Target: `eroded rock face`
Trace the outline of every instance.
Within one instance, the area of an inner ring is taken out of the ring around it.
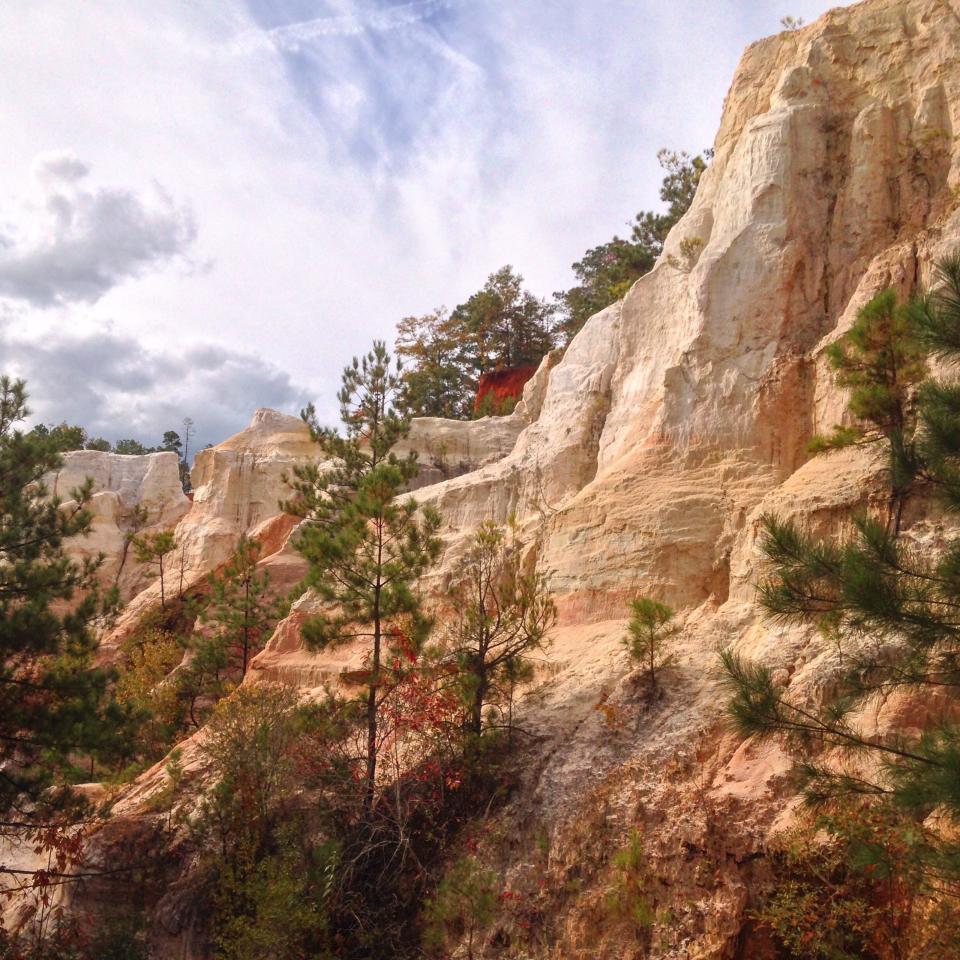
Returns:
[[[284,477],[291,475],[296,465],[319,460],[319,450],[310,438],[308,427],[301,419],[266,409],[256,410],[249,427],[225,441],[198,453],[191,474],[195,502],[190,515],[177,530],[177,539],[185,545],[188,569],[192,572],[205,572],[225,561],[234,548],[241,533],[248,532],[281,513],[281,501],[288,499],[292,492]]]
[[[651,868],[664,879],[664,903],[675,919],[659,936],[659,957],[733,957],[754,890],[763,882],[765,843],[790,818],[787,760],[775,745],[742,744],[723,726],[727,694],[716,678],[716,648],[727,645],[772,663],[782,684],[815,695],[836,671],[836,655],[814,631],[768,622],[756,605],[753,584],[760,572],[759,517],[769,511],[795,518],[816,532],[833,531],[859,509],[883,509],[884,465],[870,450],[849,451],[809,460],[804,448],[811,435],[845,419],[845,397],[832,381],[822,351],[849,327],[861,306],[885,285],[909,295],[927,280],[936,259],[960,246],[960,57],[960,6],[938,0],[872,0],[831,13],[805,29],[769,38],[748,48],[733,81],[712,161],[689,212],[671,233],[658,266],[617,303],[593,317],[548,372],[537,408],[505,457],[418,491],[419,500],[438,506],[447,521],[448,564],[466,533],[487,517],[502,522],[515,513],[559,599],[562,614],[549,665],[523,704],[526,722],[542,739],[531,749],[525,787],[500,826],[511,847],[485,853],[548,917],[557,956],[590,958],[623,956],[625,933],[597,922],[612,853],[634,826],[646,833]],[[621,644],[625,601],[637,592],[655,594],[680,609],[685,625],[663,702],[645,707]],[[293,621],[264,664],[279,679],[285,654],[295,683],[327,683],[330,677],[297,646]],[[908,535],[933,543],[940,523],[919,503],[908,520]],[[536,868],[535,831],[548,836],[550,853]],[[544,893],[566,888],[574,876],[582,892],[569,897]],[[475,425],[456,427],[470,438]]]
[[[195,590],[231,557],[243,533],[262,542],[263,563],[269,563],[276,587],[289,589],[301,579],[306,567],[288,544],[296,525],[294,518],[284,515],[280,505],[292,492],[285,479],[298,465],[319,460],[319,450],[311,440],[308,428],[301,419],[266,409],[256,411],[249,427],[216,446],[198,452],[192,469],[193,503],[174,531],[177,547],[168,560],[168,583],[174,583],[179,594]],[[148,586],[130,600],[111,633],[102,640],[102,655],[107,659],[151,607],[160,604],[159,581],[153,578]]]
[[[564,352],[545,361],[512,417],[462,424],[420,420],[409,441],[428,460],[441,449],[462,472],[416,491],[445,516],[448,565],[477,523],[515,516],[559,599],[562,615],[550,659],[520,707],[532,739],[522,791],[500,818],[511,845],[483,848],[513,889],[529,891],[549,920],[556,957],[623,957],[623,933],[596,923],[612,852],[635,826],[649,836],[648,864],[665,879],[663,905],[675,918],[658,941],[658,957],[734,957],[755,886],[762,881],[765,842],[790,812],[785,759],[775,746],[742,745],[723,725],[726,693],[716,678],[716,648],[725,645],[767,660],[790,690],[814,691],[831,679],[835,655],[813,631],[768,622],[755,604],[759,517],[770,510],[824,532],[883,501],[883,464],[865,449],[808,460],[804,447],[811,435],[845,418],[845,402],[822,359],[825,346],[849,327],[863,303],[887,284],[909,294],[928,279],[935,259],[960,246],[960,4],[953,0],[868,0],[749,47],[727,97],[714,155],[689,212],[671,233],[659,263],[623,300],[593,317]],[[261,410],[248,430],[197,459],[195,507],[179,526],[196,570],[227,553],[239,532],[276,514],[284,468],[316,454],[300,422]],[[625,600],[639,592],[658,596],[679,609],[684,626],[662,701],[645,706],[621,643]],[[298,628],[313,601],[303,598],[254,665],[254,675],[320,690],[356,668],[356,650],[321,656],[302,650]],[[942,535],[937,517],[919,503],[907,520],[907,535],[926,545]],[[545,858],[531,852],[538,830],[550,840]]]
[[[117,585],[124,601],[143,589],[153,580],[153,572],[137,565],[128,546],[129,535],[134,531],[145,532],[172,529],[190,510],[190,502],[183,492],[179,476],[179,462],[176,453],[167,452],[136,456],[86,450],[65,453],[62,468],[46,479],[51,494],[59,497],[67,507],[73,502],[72,495],[89,478],[94,483],[89,508],[93,516],[91,533],[68,544],[69,554],[78,558],[105,556],[100,575],[104,585]],[[145,522],[141,522],[135,514],[138,508],[144,512]]]
[[[454,528],[519,511],[543,539],[542,562],[579,616],[609,616],[627,591],[642,585],[683,606],[726,595],[730,549],[752,506],[804,464],[804,444],[813,432],[842,419],[844,403],[820,358],[826,341],[843,332],[872,293],[889,283],[906,292],[919,282],[932,261],[960,239],[955,194],[960,168],[953,132],[960,123],[960,80],[954,46],[960,27],[954,10],[942,3],[889,1],[834,11],[810,28],[761,41],[747,51],[727,100],[715,155],[689,212],[671,233],[656,269],[636,284],[622,303],[592,318],[551,373],[539,419],[522,433],[512,454],[490,468],[423,493],[449,517]]]

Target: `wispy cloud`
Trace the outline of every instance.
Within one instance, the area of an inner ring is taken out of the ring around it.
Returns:
[[[323,37],[338,36],[354,36],[368,32],[384,33],[419,23],[442,11],[466,2],[466,0],[415,0],[378,10],[365,10],[356,9],[344,14],[320,17],[271,29],[266,34],[282,48],[297,49],[302,45]]]

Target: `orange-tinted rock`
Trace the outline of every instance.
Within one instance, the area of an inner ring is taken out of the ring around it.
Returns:
[[[481,410],[488,404],[495,413],[513,405],[522,397],[524,386],[534,375],[538,369],[536,365],[525,366],[487,371],[480,375],[474,406],[475,413]]]

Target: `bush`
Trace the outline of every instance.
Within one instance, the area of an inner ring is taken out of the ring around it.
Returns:
[[[637,933],[646,934],[654,925],[656,914],[646,894],[648,882],[643,835],[638,829],[634,828],[629,832],[628,843],[615,854],[612,861],[615,872],[613,887],[607,897],[607,909],[611,916],[635,926]]]
[[[55,919],[47,924],[47,929],[14,936],[8,935],[0,927],[0,960],[148,960],[149,956],[141,918],[134,914],[105,918],[95,923],[89,918]]]
[[[427,902],[425,914],[424,946],[433,955],[445,955],[449,945],[466,940],[467,958],[473,958],[475,941],[480,932],[491,923],[495,915],[499,889],[496,874],[482,866],[475,857],[470,856],[459,859],[442,879],[433,898]]]
[[[281,841],[280,850],[248,868],[228,867],[221,876],[216,896],[217,960],[299,960],[307,956],[318,959],[331,956],[327,948],[329,936],[328,901],[332,894],[338,861],[335,845],[327,844],[303,851],[289,837]]]
[[[815,819],[803,823],[780,840],[780,849],[772,857],[777,880],[758,915],[777,941],[795,960],[881,960],[957,956],[960,949],[960,922],[953,901],[940,898],[923,874],[922,827],[876,805],[846,803]]]
[[[673,623],[674,612],[669,606],[647,597],[639,597],[630,603],[632,613],[623,642],[632,657],[646,669],[651,693],[655,692],[657,687],[657,672],[670,662],[671,656],[664,649],[668,641],[679,632],[679,626]]]

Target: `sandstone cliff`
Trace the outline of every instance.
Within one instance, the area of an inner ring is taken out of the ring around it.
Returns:
[[[618,302],[592,318],[561,356],[546,360],[511,417],[468,424],[419,421],[410,440],[434,466],[417,498],[438,508],[446,519],[447,564],[479,521],[517,515],[536,563],[547,572],[563,613],[550,658],[521,707],[534,739],[522,792],[499,818],[501,840],[491,839],[481,851],[545,919],[558,958],[628,956],[622,931],[604,926],[601,907],[611,852],[638,826],[672,920],[657,931],[657,956],[677,958],[751,956],[748,904],[764,870],[765,843],[789,807],[785,760],[774,747],[738,743],[722,725],[725,697],[714,675],[717,646],[729,644],[777,663],[784,685],[814,685],[829,672],[831,653],[811,631],[771,625],[753,604],[757,519],[764,510],[795,516],[819,530],[842,520],[879,490],[882,467],[870,453],[852,451],[807,461],[805,441],[842,418],[844,403],[822,360],[823,348],[850,324],[859,306],[885,284],[910,293],[924,282],[935,259],[960,245],[960,4],[955,0],[870,0],[830,13],[806,28],[762,40],[746,50],[728,95],[712,161],[690,210],[671,234],[657,267]],[[298,422],[261,410],[248,431],[197,457],[194,505],[177,528],[196,576],[222,563],[237,535],[277,516],[283,470],[316,453]],[[621,641],[625,600],[638,592],[657,595],[682,610],[684,629],[663,699],[648,709],[639,701]],[[302,651],[297,626],[311,600],[305,596],[254,665],[254,673],[311,688],[332,683],[353,664],[349,650],[325,657]],[[911,516],[910,537],[935,537],[937,518]]]
[[[91,533],[69,545],[71,554],[80,558],[104,555],[101,578],[105,585],[118,585],[123,600],[129,599],[148,585],[154,578],[153,572],[136,564],[132,551],[128,547],[131,533],[170,529],[175,526],[190,508],[190,502],[183,492],[179,476],[178,455],[169,452],[132,456],[85,450],[65,453],[62,468],[46,479],[51,494],[57,496],[69,507],[73,493],[89,478],[93,483],[89,508],[92,514]],[[137,519],[136,508],[143,510],[142,521]]]

